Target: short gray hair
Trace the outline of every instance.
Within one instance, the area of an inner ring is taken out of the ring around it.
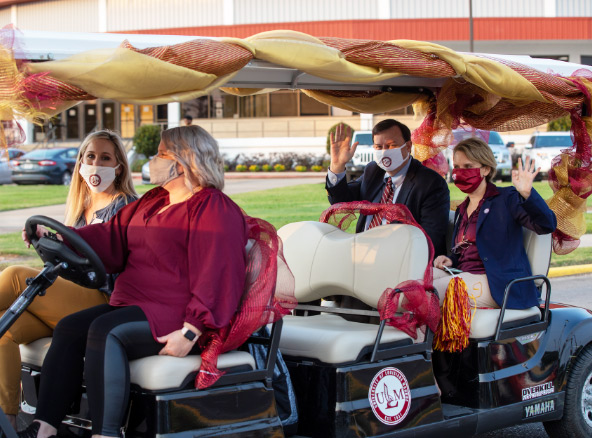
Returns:
[[[220,153],[217,141],[206,131],[198,125],[191,125],[172,128],[162,132],[161,139],[166,149],[183,168],[185,175],[186,183],[192,187],[212,187],[221,190],[224,188],[224,169],[223,159]]]

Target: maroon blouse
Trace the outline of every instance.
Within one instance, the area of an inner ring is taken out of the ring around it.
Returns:
[[[99,255],[109,273],[121,273],[117,279],[110,301],[113,306],[139,306],[145,313],[155,338],[182,328],[184,320],[202,331],[206,328],[219,328],[227,325],[237,308],[244,288],[246,265],[247,226],[240,208],[218,189],[204,188],[186,201],[172,206],[158,215],[159,210],[169,203],[168,191],[159,187],[148,192],[139,200],[121,209],[109,222],[91,225],[75,230]]]
[[[491,183],[487,183],[486,192],[476,208],[472,213],[470,217],[467,216],[467,210],[469,202],[469,197],[458,206],[460,221],[458,231],[456,235],[454,250],[458,256],[457,268],[461,269],[463,272],[467,272],[475,274],[485,274],[485,268],[478,252],[476,241],[477,224],[480,210],[484,200],[499,193],[495,185]]]

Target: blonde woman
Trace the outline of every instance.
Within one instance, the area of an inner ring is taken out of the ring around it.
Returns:
[[[55,434],[70,405],[76,398],[84,374],[91,415],[93,436],[118,437],[123,424],[129,393],[129,359],[158,354],[182,357],[200,350],[196,342],[204,330],[221,328],[227,325],[236,310],[242,295],[246,272],[247,225],[241,209],[223,192],[223,163],[216,141],[200,127],[194,125],[164,130],[157,154],[150,163],[151,182],[160,186],[147,193],[138,201],[123,210],[109,223],[92,225],[75,230],[97,253],[105,265],[107,272],[120,272],[109,304],[100,305],[66,317],[56,327],[52,344],[44,362],[35,420],[25,431],[18,433],[21,438],[45,438]]]
[[[123,145],[120,136],[113,131],[103,130],[89,134],[84,140],[79,151],[66,204],[65,224],[77,228],[92,223],[106,222],[122,207],[137,199]],[[21,358],[18,344],[29,343],[41,338],[51,336],[58,321],[69,314],[109,301],[109,295],[113,288],[113,277],[109,276],[107,284],[99,290],[87,289],[59,277],[43,297],[37,297],[8,331],[0,340],[0,405],[14,426],[19,404]],[[4,313],[13,302],[26,288],[26,279],[37,275],[39,270],[21,266],[11,266],[0,273],[0,312]]]
[[[535,169],[534,162],[527,157],[523,168],[522,161],[518,161],[518,168],[512,171],[512,187],[497,187],[491,182],[495,174],[497,162],[488,144],[478,138],[470,138],[460,142],[455,146],[453,156],[454,167],[452,177],[456,186],[468,196],[456,211],[451,254],[438,256],[434,261],[434,285],[439,293],[441,305],[451,276],[445,270],[455,267],[467,285],[470,295],[474,295],[477,306],[498,308],[502,306],[505,287],[512,279],[531,276],[531,268],[523,245],[522,228],[525,227],[539,234],[552,233],[556,227],[556,217],[533,187],[533,182],[540,169]],[[524,282],[515,285],[510,292],[507,303],[509,309],[523,309],[538,305],[538,293],[534,282]]]

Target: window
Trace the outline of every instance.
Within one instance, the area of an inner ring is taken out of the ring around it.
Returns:
[[[260,94],[262,95],[245,96],[239,98],[240,112],[240,117],[243,118],[264,117],[268,117],[268,99],[267,94]]]
[[[210,117],[215,118],[237,118],[239,113],[238,108],[238,97],[233,95],[228,94],[223,92],[215,93],[211,96]]]
[[[588,65],[592,65],[592,55],[583,55],[582,54],[580,63],[583,64]]]
[[[84,104],[84,136],[96,129],[97,123],[96,104]]]
[[[78,117],[80,105],[70,108],[66,112],[66,139],[80,139],[79,130]]]
[[[113,130],[115,130],[116,125],[115,122],[116,121],[115,116],[115,103],[111,102],[103,102],[102,108],[103,124],[103,128]]]
[[[305,116],[325,116],[329,115],[329,106],[312,98],[301,92],[300,93],[300,115]]]
[[[297,100],[298,94],[292,91],[278,91],[270,94],[270,117],[292,117],[298,115],[298,102]]]
[[[121,104],[121,133],[122,137],[127,138],[133,137],[135,130],[135,122],[134,105],[130,104]]]

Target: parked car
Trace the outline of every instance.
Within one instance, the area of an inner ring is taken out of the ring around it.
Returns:
[[[56,148],[54,149],[38,149],[25,154],[13,161],[14,165],[12,173],[12,181],[17,184],[56,184],[69,185],[71,181],[73,169],[75,165],[78,152],[78,148]]]
[[[355,131],[352,140],[352,145],[356,142],[359,143],[354,156],[346,165],[346,175],[347,181],[360,177],[363,173],[365,166],[374,159],[373,156],[373,140],[372,131]]]
[[[449,165],[449,170],[446,176],[447,181],[452,182],[451,177],[453,166],[453,148],[462,140],[473,137],[478,137],[488,143],[497,161],[497,171],[495,177],[503,181],[511,181],[512,159],[511,154],[498,132],[494,131],[478,130],[480,129],[472,130],[457,129],[453,131],[453,138],[450,144],[444,153]]]
[[[15,148],[8,148],[0,150],[0,184],[8,184],[12,183],[11,177],[13,164],[12,161],[16,159],[25,154],[25,151]]]
[[[547,132],[535,133],[531,138],[529,142],[526,146],[522,154],[523,162],[527,156],[535,160],[535,166],[541,168],[540,177],[547,176],[550,169],[553,158],[560,154],[562,150],[573,147],[573,142],[570,131],[564,132]]]
[[[150,161],[147,161],[147,162],[143,164],[141,170],[142,180],[142,184],[151,184],[150,181],[150,172],[149,165]]]

